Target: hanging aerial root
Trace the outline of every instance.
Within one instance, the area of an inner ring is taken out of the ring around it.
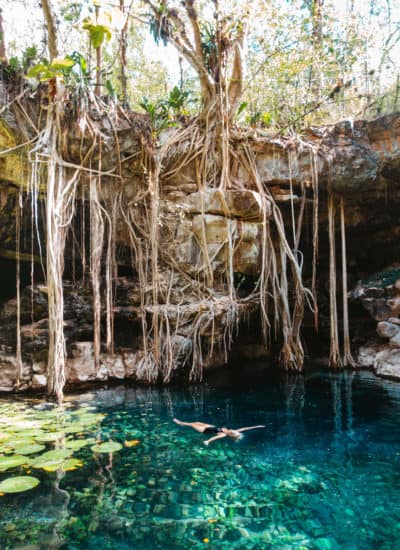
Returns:
[[[335,201],[332,193],[329,193],[328,198],[328,215],[329,237],[329,285],[330,307],[330,354],[329,359],[331,368],[339,368],[343,367],[339,347],[338,320],[337,307],[337,292],[336,279],[337,275],[336,266],[336,255],[335,232],[335,216],[336,212]]]
[[[342,282],[343,304],[343,365],[353,367],[355,366],[355,362],[352,356],[351,352],[349,328],[348,300],[347,277],[347,265],[346,242],[345,218],[343,197],[341,197],[340,202],[341,237],[342,265]]]
[[[48,389],[50,394],[55,395],[60,403],[63,398],[63,390],[65,383],[65,370],[66,352],[64,330],[64,309],[63,286],[64,256],[66,237],[74,212],[74,204],[76,188],[80,170],[75,171],[70,177],[66,177],[65,169],[62,165],[58,152],[58,136],[59,120],[57,112],[50,110],[48,114],[48,122],[50,129],[49,159],[47,173],[46,222],[47,264],[46,268],[48,296],[49,328],[48,375]]]
[[[262,184],[257,168],[253,152],[247,143],[241,156],[242,164],[251,177],[261,198],[264,213],[268,204],[272,215],[272,222],[278,245],[273,244],[269,227],[271,222],[264,218],[262,244],[262,268],[259,282],[256,287],[260,289],[260,299],[264,334],[269,333],[271,325],[268,302],[272,301],[274,306],[274,326],[276,337],[280,332],[283,341],[280,357],[282,365],[286,370],[301,370],[304,362],[304,352],[301,340],[300,331],[306,303],[313,312],[316,307],[313,295],[302,283],[302,255],[296,250],[292,250],[287,239],[282,214],[269,189]],[[296,223],[294,218],[293,210],[293,233],[294,245],[296,242]],[[293,290],[293,298],[289,297],[289,280],[291,281]],[[297,224],[299,228],[299,219]],[[289,268],[290,278],[288,273]]]

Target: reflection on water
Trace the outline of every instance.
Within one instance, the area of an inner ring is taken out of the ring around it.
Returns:
[[[184,388],[116,388],[70,397],[71,410],[93,406],[106,415],[102,422],[91,427],[93,438],[116,441],[126,445],[114,454],[93,454],[89,445],[73,453],[83,461],[82,468],[64,473],[40,471],[41,484],[30,492],[0,497],[0,547],[30,550],[57,548],[68,550],[228,548],[239,549],[392,549],[398,547],[400,518],[400,384],[376,379],[369,373],[328,373],[312,372],[306,375],[265,374],[254,379],[244,379],[231,371],[229,378]],[[172,422],[173,416],[185,420],[200,420],[222,426],[238,427],[264,423],[268,429],[248,432],[241,441],[221,440],[206,448],[202,443],[206,437],[190,429],[177,426]],[[89,434],[72,433],[77,440]],[[0,481],[11,474],[0,474]],[[66,434],[64,444],[73,436]]]

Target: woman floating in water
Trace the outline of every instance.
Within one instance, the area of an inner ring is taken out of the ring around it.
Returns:
[[[232,429],[224,427],[217,427],[213,425],[200,422],[185,422],[174,418],[173,421],[177,424],[183,426],[187,426],[192,428],[201,433],[210,433],[217,434],[212,437],[204,442],[205,446],[216,440],[221,439],[225,437],[229,437],[235,440],[239,440],[243,437],[242,432],[254,429],[263,428],[267,427],[263,425],[257,425],[249,427],[245,427],[237,429]]]

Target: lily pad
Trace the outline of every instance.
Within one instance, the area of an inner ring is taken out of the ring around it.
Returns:
[[[14,446],[14,451],[19,454],[22,455],[26,455],[35,454],[45,449],[45,445],[43,445],[33,442],[34,443],[20,444]]]
[[[48,471],[55,471],[62,463],[62,462],[72,454],[72,450],[66,449],[56,449],[58,450],[49,451],[41,455],[34,460],[32,464],[32,468],[39,468],[44,469]]]
[[[0,471],[5,471],[11,468],[17,467],[22,465],[23,464],[27,464],[29,463],[29,459],[25,456],[14,454],[12,455],[4,456],[0,456]]]
[[[40,436],[44,435],[44,431],[42,429],[38,429],[32,428],[34,429],[22,429],[24,430],[15,429],[15,431],[10,432],[10,434],[12,438],[17,437],[23,439],[35,439]]]
[[[33,438],[29,438],[25,436],[23,437],[19,437],[19,434],[15,434],[15,435],[12,440],[7,443],[12,446],[14,448],[17,446],[21,446],[30,445],[35,443],[35,441]]]
[[[66,426],[64,430],[65,434],[70,434],[79,433],[85,431],[87,428],[88,427],[84,425],[79,423],[73,423],[71,424]]]
[[[66,460],[61,464],[61,468],[64,472],[71,471],[75,470],[83,466],[83,462],[80,460],[75,458],[71,458]]]
[[[113,453],[118,451],[122,449],[122,445],[121,444],[117,442],[110,441],[108,442],[102,443],[92,446],[91,449],[94,453]]]
[[[40,481],[36,478],[31,476],[17,476],[15,477],[10,477],[4,480],[0,484],[0,492],[5,493],[15,493],[27,491],[32,489],[38,485]]]
[[[83,462],[75,458],[70,458],[63,461],[56,461],[52,463],[49,462],[41,467],[44,471],[49,472],[54,472],[60,470],[65,472],[75,470],[78,468],[83,466]]]
[[[42,442],[53,442],[61,439],[65,436],[65,432],[56,431],[58,432],[49,432],[37,437],[37,441]]]
[[[88,438],[84,439],[68,440],[65,443],[65,447],[68,449],[74,450],[78,450],[84,447],[90,445],[92,445],[97,441],[93,438]]]

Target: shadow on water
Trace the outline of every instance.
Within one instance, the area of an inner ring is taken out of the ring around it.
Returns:
[[[124,446],[116,453],[93,454],[89,445],[74,453],[83,463],[82,468],[64,473],[40,473],[41,484],[29,493],[3,496],[0,502],[0,548],[46,548],[81,549],[146,549],[227,548],[250,549],[285,548],[334,549],[395,548],[399,539],[400,510],[399,457],[400,427],[400,385],[379,379],[367,372],[324,373],[312,370],[303,375],[284,374],[269,370],[250,375],[251,364],[212,375],[204,384],[185,387],[143,388],[116,387],[69,397],[69,404],[75,411],[89,406],[106,415],[100,425],[94,426],[92,435],[98,441],[118,441]],[[177,426],[171,421],[175,417],[188,421],[199,420],[233,428],[264,423],[267,429],[247,432],[241,441],[220,440],[205,448],[203,441],[207,437],[190,429]],[[83,435],[66,433],[65,442]],[[13,471],[0,474],[1,480]]]

